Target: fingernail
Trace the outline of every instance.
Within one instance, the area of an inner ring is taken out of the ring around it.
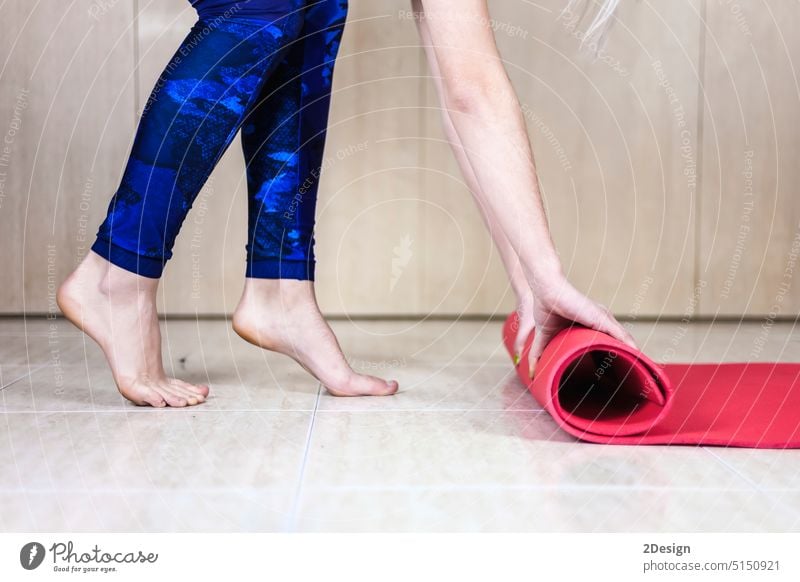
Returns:
[[[520,362],[521,360],[521,356],[518,354],[514,354],[513,358],[513,362],[516,367]]]

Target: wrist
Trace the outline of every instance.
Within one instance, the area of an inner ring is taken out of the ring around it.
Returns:
[[[541,287],[544,285],[562,280],[565,278],[560,260],[557,255],[554,253],[540,254],[531,262],[528,276],[530,284],[534,288]]]

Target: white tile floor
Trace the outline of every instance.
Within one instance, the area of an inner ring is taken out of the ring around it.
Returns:
[[[224,321],[172,321],[164,325],[165,360],[178,376],[212,384],[212,399],[198,408],[158,411],[129,405],[116,392],[99,350],[63,321],[1,319],[0,334],[0,531],[800,531],[800,451],[761,451],[679,447],[617,447],[580,444],[563,434],[516,380],[499,340],[500,322],[338,322],[333,325],[355,367],[399,379],[403,390],[396,397],[377,399],[338,399],[329,396],[294,363],[243,343]],[[656,359],[678,361],[746,360],[763,331],[759,324],[694,324],[685,332],[674,323],[638,324],[633,329],[645,351]],[[788,323],[773,326],[760,359],[800,360],[800,337]]]

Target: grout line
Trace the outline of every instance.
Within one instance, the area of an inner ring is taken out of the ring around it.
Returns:
[[[23,329],[17,332],[13,331],[0,331],[0,338],[50,338],[51,333],[47,331],[29,331],[26,333]],[[79,331],[69,332],[63,331],[59,331],[58,338],[73,337],[77,338],[86,335]],[[0,325],[4,319],[0,316]]]
[[[527,484],[510,484],[487,482],[489,483],[462,484],[458,483],[446,484],[419,485],[399,484],[394,483],[386,485],[356,485],[316,486],[308,489],[317,492],[354,492],[358,491],[373,492],[424,492],[479,491],[489,493],[511,491],[575,491],[598,490],[616,491],[699,492],[735,491],[744,492],[751,492],[750,488],[743,487],[739,489],[731,488],[663,485],[623,485],[595,483]]]
[[[303,493],[303,486],[313,432],[315,424],[316,416],[323,389],[321,382],[318,386],[317,396],[310,420],[299,474],[295,490],[294,497],[285,530],[287,532],[293,532],[296,528],[296,524],[297,514],[301,497]]]
[[[70,487],[26,487],[0,488],[0,494],[22,494],[26,495],[33,494],[45,495],[58,494],[67,494],[71,495],[84,493],[101,494],[139,494],[143,493],[165,495],[176,494],[180,495],[188,493],[199,494],[210,494],[233,493],[240,495],[245,495],[257,492],[280,493],[289,493],[294,490],[290,487],[263,485],[265,486],[219,486],[167,488],[158,486],[149,487],[121,487],[117,488],[105,487],[86,487],[82,488]]]
[[[19,382],[27,377],[31,376],[36,372],[45,368],[51,365],[51,362],[47,362],[49,363],[41,364],[35,368],[30,368],[27,373],[24,374],[5,384],[0,385],[0,390],[4,390]]]
[[[759,494],[764,495],[776,504],[796,517],[796,519],[800,519],[800,512],[792,505],[785,502],[780,498],[768,493],[796,491],[794,488],[767,488],[763,487],[738,470],[737,468],[708,447],[702,447],[728,470],[744,481]]]
[[[595,483],[543,484],[506,484],[489,482],[473,484],[448,484],[414,485],[407,484],[318,486],[307,488],[311,491],[329,493],[366,492],[432,492],[475,491],[489,493],[500,493],[508,491],[581,491],[594,490],[644,492],[648,491],[663,492],[716,492],[721,491],[752,492],[750,488],[733,488],[656,485],[611,485]],[[0,494],[73,494],[88,493],[99,494],[163,492],[163,488],[130,487],[110,488],[106,487],[66,488],[59,487],[41,488],[0,488]],[[219,487],[190,487],[174,489],[169,493],[196,493],[205,494],[232,493],[243,494],[261,491],[284,493],[291,492],[290,488],[279,486],[221,486]],[[797,489],[770,489],[769,492],[793,492]]]
[[[367,409],[344,409],[340,410],[311,408],[291,409],[238,409],[204,408],[193,407],[156,409],[149,407],[136,407],[132,405],[128,408],[112,409],[72,409],[2,410],[0,414],[8,415],[17,414],[52,414],[56,413],[75,414],[92,414],[107,413],[179,415],[179,414],[216,413],[334,413],[342,414],[357,413],[462,413],[469,412],[492,413],[532,413],[537,414],[544,413],[544,409],[511,409],[469,408],[409,408],[389,409],[385,408]]]
[[[180,415],[204,413],[304,413],[313,412],[311,408],[299,409],[230,409],[210,408],[202,409],[197,406],[175,407],[166,407],[159,409],[146,406],[135,407],[131,404],[129,408],[111,409],[96,409],[72,410],[64,409],[8,410],[0,411],[1,415],[24,414],[53,414],[57,413],[74,414],[99,414],[104,413],[115,414],[141,414]]]
[[[529,413],[538,414],[546,412],[540,408],[534,409],[472,408],[376,408],[374,409],[364,408],[358,409],[320,409],[316,412],[323,413],[465,413],[469,412],[488,413]]]
[[[709,454],[719,463],[724,466],[727,470],[743,480],[751,487],[757,490],[761,489],[758,484],[742,473],[723,458],[721,457],[709,447],[703,446],[703,450]]]
[[[328,321],[344,323],[351,322],[378,323],[427,322],[437,323],[446,322],[481,323],[503,323],[507,316],[489,313],[447,314],[435,314],[415,313],[405,314],[377,313],[351,314],[333,313],[325,315]],[[699,314],[689,317],[679,314],[643,314],[636,316],[624,313],[614,313],[615,318],[622,322],[641,323],[687,323],[762,323],[765,316],[770,314],[757,312],[738,315],[722,315],[718,316]],[[225,312],[188,314],[184,313],[170,314],[159,314],[159,321],[168,321],[173,324],[182,322],[199,320],[204,321],[227,321],[232,314]],[[29,321],[64,320],[63,316],[57,314],[56,318],[45,312],[35,312],[23,313],[0,313],[0,323],[4,320],[22,320],[24,316]],[[774,319],[774,323],[797,323],[798,315],[780,314]],[[17,332],[0,332],[0,335],[21,335]],[[46,335],[46,332],[34,332],[26,335]],[[74,335],[81,335],[74,332],[68,332]]]

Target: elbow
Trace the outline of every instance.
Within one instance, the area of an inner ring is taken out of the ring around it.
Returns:
[[[445,83],[445,103],[448,110],[452,113],[458,113],[489,120],[501,116],[508,108],[514,96],[508,85],[507,79],[498,79],[483,75],[475,75]]]
[[[483,79],[472,77],[450,82],[445,85],[446,93],[445,102],[448,110],[455,113],[459,113],[471,115],[477,115],[482,113],[490,108],[491,97]]]

